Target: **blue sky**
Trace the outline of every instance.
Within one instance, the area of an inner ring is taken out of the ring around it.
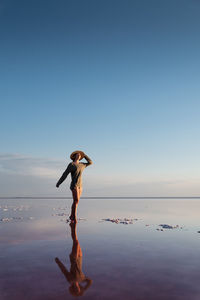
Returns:
[[[80,148],[93,159],[94,164],[84,172],[84,195],[103,196],[130,196],[193,196],[200,195],[199,181],[200,177],[199,164],[200,141],[199,137],[200,93],[199,83],[200,77],[200,2],[195,0],[188,1],[182,0],[154,1],[144,0],[58,1],[11,1],[1,1],[0,8],[0,63],[1,133],[0,175],[2,195],[71,195],[68,187],[70,179],[65,182],[60,190],[55,190],[54,184],[70,161],[69,156],[72,151]],[[26,176],[26,188],[22,187]]]

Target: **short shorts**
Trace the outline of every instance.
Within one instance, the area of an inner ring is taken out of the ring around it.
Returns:
[[[74,187],[70,187],[70,189],[71,191],[75,189],[79,188],[79,189],[83,187],[79,186],[76,186]]]

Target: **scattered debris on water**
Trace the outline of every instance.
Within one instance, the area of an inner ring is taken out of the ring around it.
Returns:
[[[70,223],[71,221],[71,219],[69,218],[65,220],[63,219],[59,220],[61,221],[65,221],[66,223]],[[86,221],[86,219],[82,218],[77,218],[77,221]]]
[[[164,229],[172,229],[179,228],[179,225],[173,226],[166,224],[162,224],[158,225],[160,226]]]
[[[112,218],[105,218],[107,219],[103,219],[101,220],[106,221],[118,224],[123,224],[127,225],[129,224],[133,224],[134,221],[138,221],[138,219],[136,218],[132,219],[126,218],[122,219],[120,218],[116,218],[110,219]]]
[[[11,221],[9,220],[13,218],[2,218],[0,220],[2,222],[8,222]]]
[[[178,225],[172,226],[173,225],[163,224],[159,224],[158,226],[162,227],[162,229],[158,228],[155,229],[158,231],[163,231],[163,229],[178,229],[176,228],[182,229],[183,227]]]
[[[5,218],[1,218],[0,221],[1,222],[9,222],[14,221],[29,220],[33,220],[36,218],[32,217],[9,217],[11,218],[6,217]]]
[[[29,205],[0,205],[0,209],[2,213],[2,218],[0,218],[0,223],[14,222],[21,221],[32,220],[36,218],[32,217],[16,216],[12,216],[12,215],[14,211],[14,214],[18,213],[23,214],[23,211],[27,211],[32,207]]]
[[[68,216],[70,214],[62,213],[54,213],[56,214],[52,214],[52,216]]]
[[[1,207],[0,205],[0,210],[5,211],[25,211],[29,210],[30,206],[28,205],[21,205],[17,206],[11,205],[2,205]]]
[[[66,210],[68,208],[66,207],[54,207],[53,210]]]

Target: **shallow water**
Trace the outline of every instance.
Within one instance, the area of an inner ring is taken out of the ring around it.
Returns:
[[[141,300],[152,299],[157,300],[180,299],[195,300],[200,299],[200,262],[199,257],[200,235],[199,213],[200,209],[200,200],[188,199],[97,199],[81,199],[78,208],[78,215],[80,219],[74,229],[66,221],[69,214],[72,200],[7,199],[0,201],[0,238],[1,246],[0,257],[1,263],[0,276],[1,300],[30,299],[75,299],[69,289],[72,283],[56,262],[55,258],[59,259],[70,274],[70,260],[69,256],[72,251],[73,240],[82,250],[82,271],[90,283],[87,289],[82,289],[82,299],[130,299]],[[102,219],[133,219],[132,224],[115,223]],[[163,229],[159,224],[165,224],[178,227],[172,229]],[[75,228],[77,233],[77,240],[72,238]],[[82,286],[86,286],[85,281]]]

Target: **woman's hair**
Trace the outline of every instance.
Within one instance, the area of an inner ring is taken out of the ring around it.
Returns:
[[[76,153],[72,156],[72,161],[74,161],[76,157],[77,154],[80,154],[78,152]]]
[[[74,156],[73,154],[72,161],[74,161],[76,157],[76,153]]]

